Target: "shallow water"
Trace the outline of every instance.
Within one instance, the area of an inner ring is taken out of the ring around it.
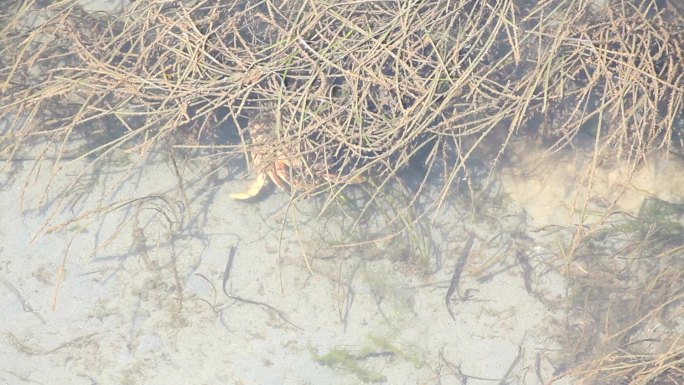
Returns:
[[[180,378],[193,378],[195,383],[338,384],[381,382],[392,383],[488,384],[494,381],[523,384],[546,382],[563,369],[557,335],[563,332],[567,284],[563,275],[563,244],[568,244],[573,231],[568,218],[574,195],[557,193],[571,191],[581,173],[569,166],[568,156],[546,157],[540,169],[539,151],[521,142],[527,149],[495,173],[491,189],[479,191],[475,202],[466,190],[450,194],[441,208],[422,219],[403,235],[370,243],[352,244],[389,234],[388,218],[400,214],[405,221],[417,212],[405,210],[400,195],[380,195],[381,207],[373,207],[353,229],[360,207],[355,205],[354,191],[320,215],[321,198],[307,199],[287,211],[289,195],[272,188],[254,203],[231,200],[228,195],[243,188],[247,181],[234,176],[241,166],[211,168],[205,158],[173,162],[166,151],[153,152],[144,157],[118,152],[76,178],[89,160],[66,163],[51,179],[49,163],[34,169],[29,154],[6,175],[0,196],[3,224],[0,233],[0,329],[0,362],[8,363],[0,374],[6,383],[175,383]],[[681,184],[681,179],[662,174],[680,167],[674,159],[660,159],[656,183],[649,188],[645,176],[624,195],[626,211],[640,193],[643,199],[654,197],[651,188],[669,194],[676,189],[663,187],[663,180]],[[612,168],[599,171],[596,181],[611,181]],[[426,202],[437,197],[439,188],[423,190]],[[598,204],[610,199],[595,192],[591,202]],[[616,191],[596,183],[596,191]],[[451,294],[452,319],[445,300]],[[638,175],[650,175],[648,164]],[[472,248],[465,244],[472,233]]]
[[[173,383],[179,378],[193,378],[198,383],[249,383],[272,384],[389,382],[394,383],[455,383],[484,384],[507,376],[509,383],[522,383],[537,370],[548,378],[554,369],[551,357],[535,361],[537,353],[559,348],[545,332],[558,307],[544,304],[539,298],[561,298],[563,279],[548,271],[533,279],[533,292],[527,292],[523,269],[516,261],[516,253],[529,253],[529,263],[537,267],[552,255],[542,249],[520,246],[533,239],[511,235],[521,225],[519,212],[491,226],[485,221],[469,223],[467,200],[454,197],[416,233],[430,238],[423,254],[414,240],[401,236],[388,241],[349,247],[332,247],[353,237],[333,208],[327,217],[316,219],[316,199],[302,202],[286,218],[282,212],[290,196],[278,191],[267,192],[262,201],[246,203],[228,199],[228,193],[242,188],[244,180],[225,183],[226,169],[211,175],[201,160],[181,164],[182,187],[169,158],[160,152],[139,163],[136,158],[121,153],[82,177],[59,204],[58,192],[74,180],[68,171],[53,179],[45,204],[40,203],[50,168],[45,166],[23,194],[22,185],[32,168],[22,166],[0,198],[3,214],[0,306],[3,320],[0,360],[9,364],[1,375],[8,382],[69,383]],[[468,258],[457,291],[467,299],[453,298],[451,319],[445,300],[454,269],[464,255]],[[463,246],[470,230],[475,235],[471,251],[466,254]],[[504,218],[507,208],[494,206],[483,209]],[[227,279],[225,273],[232,246],[236,251]],[[359,227],[370,234],[376,224],[368,222]],[[21,194],[26,206],[18,210]],[[495,238],[492,226],[501,231]]]

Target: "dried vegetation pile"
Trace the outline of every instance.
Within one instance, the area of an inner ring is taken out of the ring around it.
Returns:
[[[372,172],[379,185],[391,180],[416,154],[428,173],[441,174],[445,194],[485,138],[497,136],[503,150],[509,138],[527,123],[534,122],[536,136],[548,140],[550,151],[571,144],[578,133],[589,130],[596,138],[596,162],[616,153],[637,162],[649,149],[674,146],[681,152],[684,79],[681,10],[666,2],[613,1],[601,8],[587,1],[556,1],[532,2],[459,0],[448,2],[361,2],[328,3],[293,1],[281,5],[269,2],[197,1],[188,2],[134,1],[120,14],[89,13],[72,1],[57,1],[49,5],[26,2],[2,18],[0,117],[3,121],[2,157],[9,160],[28,141],[38,141],[62,157],[63,143],[71,138],[90,137],[103,130],[113,137],[83,152],[101,156],[115,149],[143,152],[162,137],[182,138],[184,144],[211,143],[227,119],[238,124],[245,153],[261,152],[287,160],[294,178],[318,181],[321,174],[337,174],[333,184],[343,185],[356,175]],[[272,141],[251,143],[248,119],[258,116],[270,123]]]

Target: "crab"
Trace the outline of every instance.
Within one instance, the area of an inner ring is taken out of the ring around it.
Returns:
[[[264,122],[256,122],[250,125],[249,130],[252,143],[255,147],[251,150],[249,154],[252,159],[252,163],[256,173],[256,179],[250,183],[245,191],[229,194],[233,199],[240,200],[246,200],[256,197],[267,185],[269,181],[275,184],[280,190],[285,191],[289,188],[296,188],[296,183],[292,179],[290,175],[291,162],[286,159],[286,157],[268,148],[268,144],[273,140],[272,132]]]
[[[256,179],[248,185],[245,191],[229,194],[235,200],[247,200],[255,197],[261,193],[270,181],[282,191],[287,191],[311,189],[316,189],[317,183],[323,180],[333,183],[338,183],[342,180],[339,175],[330,172],[324,164],[315,164],[310,168],[305,166],[300,158],[290,154],[297,154],[296,150],[282,152],[274,149],[270,144],[275,140],[272,131],[264,121],[259,120],[249,125],[249,131],[253,147],[249,152],[256,175]],[[347,180],[348,184],[357,184],[365,182],[365,178],[357,176]]]

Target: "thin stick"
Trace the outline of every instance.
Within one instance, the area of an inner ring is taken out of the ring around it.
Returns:
[[[66,261],[69,251],[70,247],[72,243],[75,238],[75,234],[71,239],[65,251],[62,262],[58,270],[57,281],[53,291],[52,306],[53,313],[56,309],[58,294],[64,279],[65,267]]]

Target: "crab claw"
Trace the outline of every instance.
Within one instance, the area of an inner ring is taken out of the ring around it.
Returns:
[[[231,193],[230,197],[237,200],[245,200],[253,198],[259,194],[263,189],[266,183],[267,176],[263,173],[259,173],[256,178],[256,180],[251,183],[245,191],[237,193]]]

